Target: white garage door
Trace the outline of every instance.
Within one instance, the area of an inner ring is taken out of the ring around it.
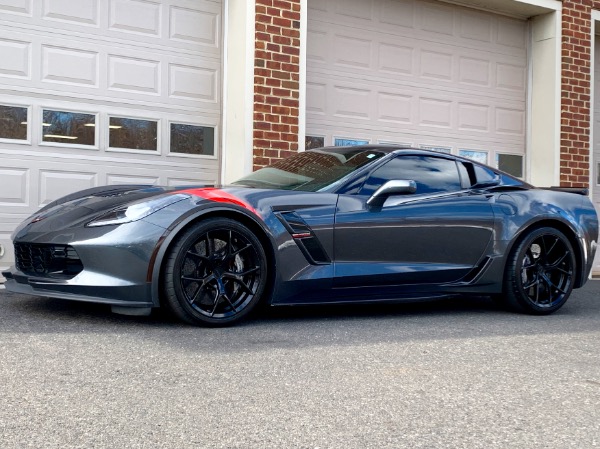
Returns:
[[[15,226],[28,215],[56,198],[77,190],[105,184],[132,183],[175,185],[186,183],[215,183],[218,177],[221,100],[222,10],[221,0],[0,0],[0,245],[0,270],[12,264],[13,255],[9,237]]]
[[[390,143],[409,144],[467,156],[523,176],[526,121],[527,49],[528,26],[525,21],[433,1],[409,0],[309,0],[307,66],[307,146],[355,144],[360,143]]]

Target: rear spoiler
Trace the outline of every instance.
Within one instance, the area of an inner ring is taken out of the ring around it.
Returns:
[[[576,194],[587,196],[589,195],[589,190],[588,188],[578,187],[568,187],[553,186],[549,187],[542,187],[542,189],[547,190],[558,191]]]

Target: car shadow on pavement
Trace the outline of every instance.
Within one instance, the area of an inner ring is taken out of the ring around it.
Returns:
[[[567,304],[553,315],[540,317],[506,312],[487,297],[458,297],[452,299],[413,303],[305,306],[262,308],[249,319],[235,326],[215,329],[198,328],[178,321],[164,313],[153,313],[149,318],[111,314],[109,306],[48,298],[39,298],[0,291],[0,332],[29,333],[49,332],[102,333],[116,332],[128,334],[140,333],[147,337],[168,334],[176,340],[192,336],[196,346],[199,338],[211,342],[227,336],[234,346],[244,347],[250,340],[259,345],[294,346],[335,341],[339,343],[341,334],[348,336],[348,342],[366,339],[372,340],[430,338],[458,338],[475,335],[508,335],[596,331],[600,326],[600,282],[590,282],[584,288],[575,291]],[[322,335],[315,339],[313,335]]]

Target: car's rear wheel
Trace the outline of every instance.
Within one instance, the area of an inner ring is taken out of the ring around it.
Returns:
[[[165,303],[177,317],[192,324],[210,326],[228,325],[239,321],[248,315],[260,300],[267,281],[267,266],[265,252],[258,238],[243,224],[227,218],[213,218],[199,223],[186,231],[177,241],[169,253],[163,273]]]
[[[523,237],[514,248],[509,256],[506,268],[504,291],[506,305],[513,310],[526,313],[541,315],[553,313],[565,304],[573,289],[576,267],[575,255],[571,243],[563,233],[556,229],[548,227],[544,227],[532,231]]]

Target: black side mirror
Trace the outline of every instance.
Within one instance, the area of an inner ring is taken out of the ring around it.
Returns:
[[[411,180],[389,180],[373,193],[373,194],[367,201],[367,206],[371,209],[380,209],[383,205],[389,196],[396,195],[411,194],[416,192],[417,187],[415,181]]]

